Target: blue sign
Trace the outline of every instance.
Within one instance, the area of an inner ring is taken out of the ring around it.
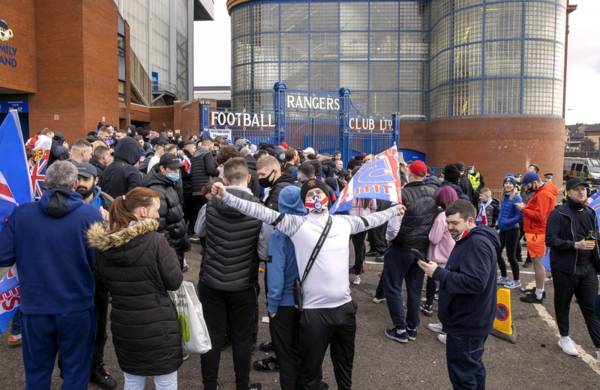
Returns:
[[[7,100],[3,101],[0,101],[0,113],[8,113],[10,109],[14,109],[20,113],[28,113],[28,102],[25,100]]]
[[[399,148],[398,150],[402,155],[405,162],[408,162],[418,160],[425,162],[426,162],[426,154],[416,150],[403,148]]]

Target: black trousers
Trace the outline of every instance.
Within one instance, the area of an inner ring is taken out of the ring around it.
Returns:
[[[387,248],[387,244],[385,238],[385,234],[387,227],[387,223],[378,227],[373,228],[367,231],[368,233],[368,238],[370,245],[370,250],[383,254]]]
[[[484,352],[484,348],[487,337],[469,337],[453,336],[448,333],[446,346],[447,366],[450,380],[454,390],[485,390],[486,372],[482,359]]]
[[[271,338],[273,344],[274,350],[279,362],[280,385],[282,390],[299,390],[302,388],[300,374],[301,363],[299,347],[299,322],[300,314],[296,308],[292,307],[282,307],[280,306],[275,317],[270,319],[269,325]]]
[[[96,281],[96,287],[94,295],[94,300],[96,311],[96,333],[94,351],[91,368],[92,370],[102,365],[104,356],[104,349],[107,339],[107,334],[106,330],[108,313],[109,299],[109,292],[105,289],[103,284]]]
[[[506,264],[502,255],[502,250],[506,248],[507,257],[510,264],[514,280],[520,280],[519,267],[517,260],[517,247],[519,246],[520,232],[519,228],[515,228],[507,231],[501,231],[500,236],[501,246],[497,257],[500,270],[502,277],[507,277],[507,271]]]
[[[365,239],[367,235],[367,231],[363,231],[365,232],[358,233],[351,236],[354,248],[355,255],[354,272],[356,275],[360,275],[363,271],[363,264],[365,259],[366,251]]]
[[[356,328],[356,305],[351,301],[339,307],[328,309],[304,309],[300,316],[300,352],[302,363],[302,390],[318,390],[322,379],[322,365],[327,348],[329,346],[338,390],[350,390],[352,386],[352,374]]]
[[[384,273],[382,273],[379,279],[378,285],[377,285],[375,294],[375,298],[380,299],[381,299],[385,298],[384,291],[383,282],[384,284],[383,274]]]
[[[257,302],[256,289],[252,287],[245,290],[233,292],[213,289],[199,282],[198,287],[198,295],[203,306],[203,310],[213,349],[201,356],[201,364],[204,389],[209,390],[216,390],[221,353],[227,333],[231,341],[232,346],[234,369],[236,377],[236,390],[247,390],[249,385],[249,379],[252,345],[252,336],[253,324]]]
[[[569,317],[570,305],[574,294],[579,305],[589,333],[596,348],[600,348],[600,321],[595,317],[594,310],[594,306],[595,300],[598,294],[598,281],[595,270],[592,264],[578,265],[574,274],[571,275],[557,271],[552,271],[552,279],[555,291],[554,301],[557,324],[561,336],[569,336]]]
[[[435,294],[437,290],[437,284],[435,280],[433,278],[427,277],[426,282],[426,304],[428,305],[432,305],[435,298]]]
[[[194,234],[193,230],[196,220],[199,209],[195,206],[194,202],[194,198],[191,193],[183,193],[184,207],[184,217],[187,223],[188,229],[188,234]]]

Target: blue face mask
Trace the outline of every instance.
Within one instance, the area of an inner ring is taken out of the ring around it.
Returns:
[[[180,180],[180,172],[167,172],[165,176],[170,180],[173,182],[176,182]]]

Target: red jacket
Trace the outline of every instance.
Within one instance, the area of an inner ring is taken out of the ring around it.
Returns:
[[[550,213],[555,209],[557,202],[556,197],[559,192],[558,188],[550,182],[548,182],[538,189],[530,199],[526,206],[522,211],[524,218],[524,229],[525,233],[534,234],[545,234],[546,230],[546,226]]]

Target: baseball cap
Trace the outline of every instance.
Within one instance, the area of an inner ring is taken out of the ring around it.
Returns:
[[[589,185],[586,181],[581,178],[575,177],[568,179],[566,186],[567,191],[571,190],[579,186],[583,186],[588,189]]]
[[[416,161],[411,162],[409,166],[409,170],[413,175],[421,177],[425,177],[426,176],[428,172],[428,168],[426,164],[422,161],[418,160],[414,160]]]
[[[306,155],[313,154],[315,154],[315,150],[311,147],[307,147],[309,148],[304,149],[303,153]]]
[[[159,165],[164,167],[173,169],[174,168],[179,168],[183,166],[180,159],[176,156],[170,153],[166,153],[160,158],[159,163]]]
[[[78,176],[80,176],[86,178],[94,177],[98,176],[96,167],[89,163],[73,163],[76,167],[78,172]]]
[[[530,172],[526,174],[525,174],[523,178],[522,179],[522,185],[525,186],[532,182],[540,180],[538,175],[536,173]]]

